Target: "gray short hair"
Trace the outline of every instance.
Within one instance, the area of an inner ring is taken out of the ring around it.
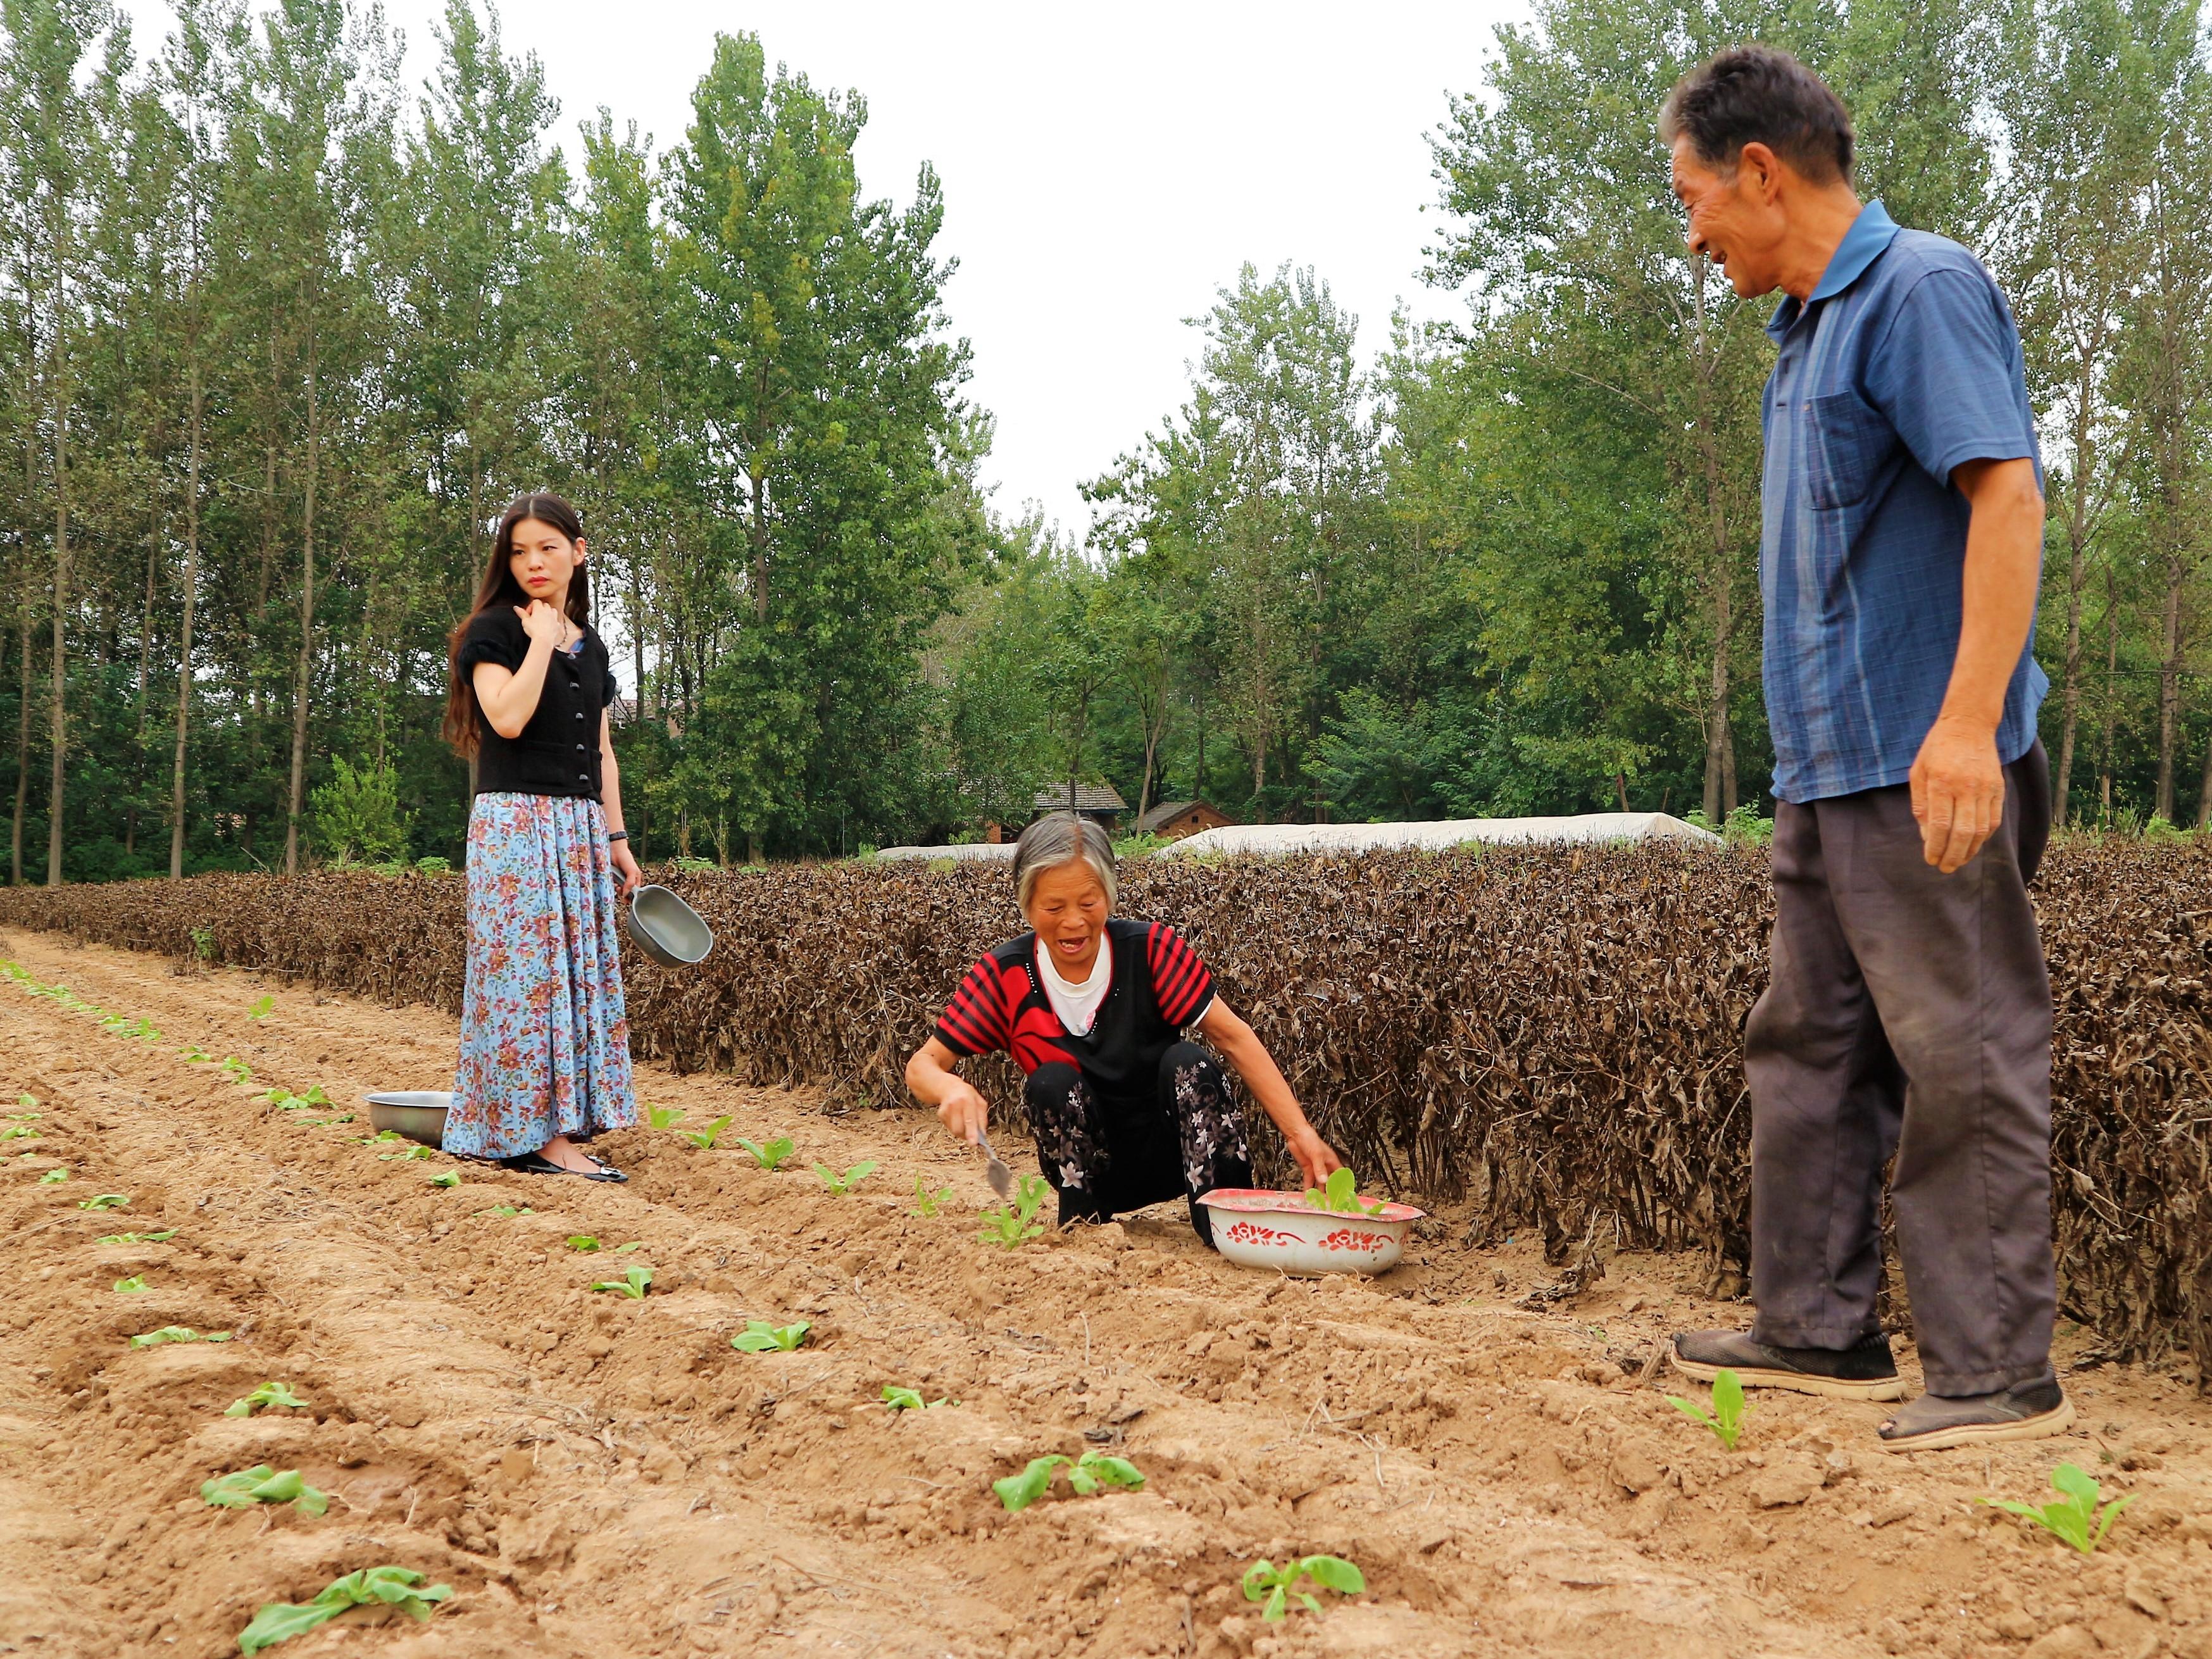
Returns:
[[[1099,823],[1068,811],[1052,812],[1031,823],[1018,838],[1013,867],[1018,905],[1025,915],[1037,878],[1044,872],[1080,860],[1090,864],[1105,891],[1109,909],[1115,901],[1117,888],[1115,855],[1109,837]]]

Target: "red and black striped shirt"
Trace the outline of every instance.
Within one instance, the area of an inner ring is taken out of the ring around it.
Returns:
[[[937,1022],[936,1036],[957,1055],[1008,1050],[1025,1073],[1053,1062],[1077,1065],[1102,1096],[1151,1095],[1160,1058],[1187,1026],[1202,1014],[1213,999],[1212,975],[1182,937],[1164,924],[1110,919],[1106,925],[1113,956],[1111,983],[1089,1033],[1079,1036],[1066,1032],[1044,991],[1036,966],[1035,933],[1027,933],[995,947],[971,968]]]

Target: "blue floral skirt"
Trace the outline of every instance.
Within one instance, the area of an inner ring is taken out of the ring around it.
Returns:
[[[490,792],[476,796],[470,823],[466,866],[469,937],[458,1076],[443,1137],[444,1151],[465,1157],[503,1158],[538,1150],[559,1133],[578,1140],[638,1122],[618,954],[616,885],[599,805],[589,799]]]

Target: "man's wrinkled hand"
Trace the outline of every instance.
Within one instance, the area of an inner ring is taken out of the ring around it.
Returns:
[[[2006,797],[2006,782],[1992,731],[1961,719],[1939,717],[1921,746],[1909,775],[1911,809],[1922,831],[1925,861],[1948,875],[1971,861],[2001,823]]]

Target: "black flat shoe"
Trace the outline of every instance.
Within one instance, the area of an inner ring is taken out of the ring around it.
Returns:
[[[627,1176],[595,1158],[591,1160],[599,1167],[593,1170],[574,1170],[565,1168],[544,1157],[540,1152],[532,1152],[496,1160],[499,1167],[520,1172],[541,1175],[571,1175],[599,1182],[626,1182]]]

